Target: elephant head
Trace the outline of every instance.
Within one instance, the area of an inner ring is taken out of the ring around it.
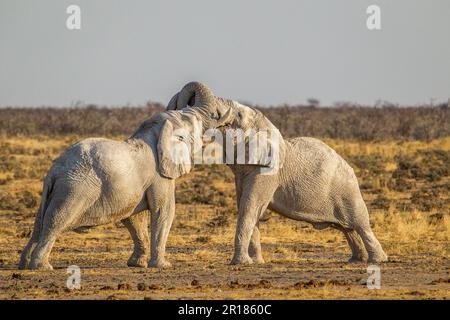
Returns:
[[[170,102],[166,112],[161,113],[142,123],[132,136],[148,137],[151,130],[156,138],[159,171],[161,175],[173,179],[190,172],[196,153],[201,152],[202,144],[202,136],[205,131],[209,129],[215,129],[230,124],[233,118],[233,110],[223,104],[219,104],[217,99],[208,87],[198,82],[191,82],[184,86],[183,90],[173,97]]]
[[[247,164],[255,164],[265,167],[278,169],[283,165],[285,153],[285,143],[278,129],[258,110],[241,104],[235,101],[214,96],[209,88],[204,84],[197,82],[191,82],[184,86],[182,90],[173,96],[168,105],[166,110],[191,110],[205,108],[210,114],[211,120],[206,119],[208,114],[204,114],[203,120],[211,128],[219,128],[226,136],[230,131],[237,130],[244,134],[243,143],[248,146],[252,133],[258,142],[262,137],[269,139],[264,151],[265,156],[258,159],[256,163],[251,161],[250,149],[245,148],[245,159],[248,159]],[[221,121],[220,125],[216,122],[215,118],[226,112],[226,121]],[[233,155],[232,163],[240,164],[238,157]],[[261,155],[261,143],[257,143],[258,147],[257,156]],[[238,139],[233,139],[233,149]],[[230,164],[228,157],[225,163]]]

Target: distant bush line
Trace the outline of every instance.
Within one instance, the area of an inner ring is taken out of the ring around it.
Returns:
[[[281,107],[260,108],[266,115],[280,130],[285,137],[304,136],[311,136],[321,138],[351,139],[364,140],[384,140],[389,139],[426,140],[450,136],[450,108],[446,106],[432,107],[341,107],[319,107],[279,106]],[[66,108],[0,108],[0,134],[9,136],[56,135],[62,135],[73,134],[87,136],[129,135],[144,120],[156,113],[164,110],[164,106],[158,103],[150,103],[142,107],[120,107],[108,108],[93,106]]]

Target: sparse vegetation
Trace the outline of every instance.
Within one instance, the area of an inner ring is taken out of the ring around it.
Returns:
[[[397,139],[416,140],[430,140],[450,136],[450,109],[442,106],[434,107],[395,107],[391,106],[379,108],[355,106],[345,104],[338,107],[318,107],[318,100],[312,99],[309,106],[293,106],[259,107],[286,137],[309,136],[338,139],[353,139],[366,141],[375,140]],[[103,108],[92,105],[74,108],[0,108],[0,135],[16,136],[21,135],[66,135],[70,134],[85,135],[129,135],[138,124],[155,113],[163,110],[163,105],[156,103],[150,103],[142,107],[129,107]]]

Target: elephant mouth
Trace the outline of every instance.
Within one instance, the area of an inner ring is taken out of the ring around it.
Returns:
[[[202,125],[198,123],[199,128],[187,132],[182,130],[174,130],[172,138],[170,138],[171,160],[176,164],[202,164],[253,165],[270,168],[274,170],[272,173],[276,173],[279,165],[280,135],[275,132],[264,130],[244,130],[237,128],[226,127],[207,130],[202,133],[201,129]]]

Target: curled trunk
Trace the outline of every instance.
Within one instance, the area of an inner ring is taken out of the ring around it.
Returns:
[[[190,82],[184,86],[180,92],[173,96],[168,105],[166,110],[178,110],[183,108],[187,106],[199,107],[207,105],[213,102],[215,97],[210,89],[205,85],[199,82]]]

